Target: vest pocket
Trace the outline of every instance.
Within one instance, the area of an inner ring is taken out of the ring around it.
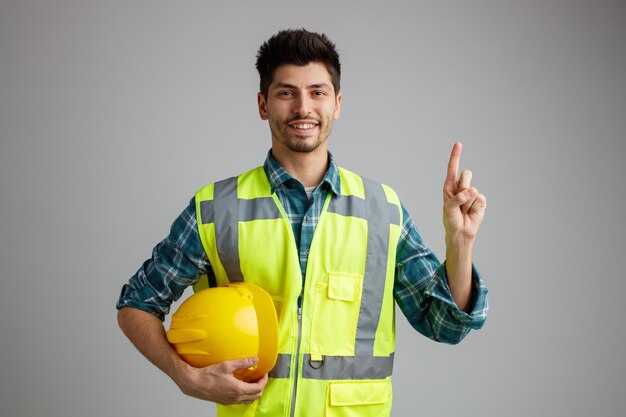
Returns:
[[[359,314],[363,279],[363,275],[344,273],[329,273],[327,282],[317,282],[311,325],[311,353],[323,355],[354,355],[354,349],[357,323]]]
[[[328,389],[328,397],[326,403],[326,417],[352,417],[350,416],[379,417],[388,416],[390,413],[392,400],[391,379],[386,380],[366,381],[330,381]]]
[[[259,399],[249,404],[222,405],[218,404],[217,407],[217,417],[253,417],[255,414]]]

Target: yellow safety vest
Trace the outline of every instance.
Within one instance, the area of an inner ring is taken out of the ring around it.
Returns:
[[[325,417],[351,416],[380,417],[390,415],[392,395],[391,378],[395,345],[395,314],[393,292],[396,247],[401,232],[402,216],[398,197],[392,189],[340,168],[341,194],[328,193],[311,243],[303,288],[298,252],[290,222],[277,196],[273,194],[262,166],[241,175],[206,186],[196,193],[196,210],[201,240],[215,274],[217,285],[244,280],[261,286],[271,295],[277,308],[279,323],[279,355],[261,399],[249,405],[218,406],[218,416]],[[302,308],[297,308],[297,300],[302,293]],[[204,279],[194,289],[209,285]]]

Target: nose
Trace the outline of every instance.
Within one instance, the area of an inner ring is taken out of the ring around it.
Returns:
[[[295,100],[293,109],[293,113],[301,117],[305,117],[311,113],[312,109],[311,110],[312,105],[311,100],[307,95],[301,94]]]

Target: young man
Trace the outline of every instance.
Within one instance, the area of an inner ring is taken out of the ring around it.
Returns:
[[[447,261],[441,265],[433,253],[425,247],[411,219],[392,189],[338,167],[328,151],[328,139],[341,108],[339,57],[333,44],[323,35],[302,30],[281,31],[262,45],[256,59],[261,81],[258,103],[260,118],[268,121],[273,143],[264,165],[243,175],[209,185],[198,191],[186,210],[174,222],[169,236],[155,247],[153,255],[125,285],[117,305],[119,325],[141,353],[173,379],[185,394],[218,403],[218,416],[312,416],[341,415],[386,416],[391,412],[391,376],[395,340],[394,298],[413,327],[429,338],[446,343],[459,343],[469,331],[483,326],[487,310],[487,291],[471,262],[474,242],[486,208],[486,198],[470,185],[471,173],[465,170],[457,177],[462,144],[453,146],[444,187],[443,213]],[[183,362],[168,343],[161,323],[171,304],[204,273],[213,286],[242,279],[263,286],[281,306],[279,361],[270,374],[250,384],[233,377],[234,370],[253,366],[257,358],[245,358],[196,369]],[[255,200],[247,219],[238,218],[237,203],[244,200]]]

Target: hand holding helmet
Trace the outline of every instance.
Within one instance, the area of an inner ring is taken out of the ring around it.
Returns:
[[[226,361],[252,357],[258,357],[257,364],[244,370],[235,370],[233,375],[244,381],[257,381],[269,372],[276,363],[278,348],[278,327],[276,311],[271,296],[261,288],[251,283],[242,282],[229,284],[220,287],[206,289],[194,294],[182,303],[172,318],[170,329],[167,333],[167,339],[184,361],[195,367],[200,368]]]

